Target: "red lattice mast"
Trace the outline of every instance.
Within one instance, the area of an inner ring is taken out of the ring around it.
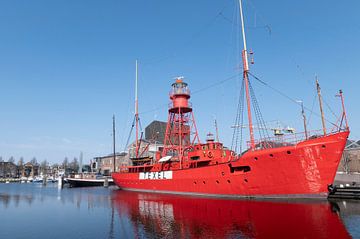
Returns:
[[[172,83],[172,88],[169,94],[171,102],[169,105],[168,118],[164,142],[164,148],[162,156],[172,155],[174,159],[178,159],[181,167],[183,161],[187,156],[187,152],[196,142],[200,143],[194,116],[191,105],[189,101],[190,97],[190,91],[187,83],[183,82],[182,77],[178,77],[173,85]]]

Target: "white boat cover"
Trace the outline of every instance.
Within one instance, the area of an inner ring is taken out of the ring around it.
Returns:
[[[164,162],[168,161],[173,157],[171,156],[164,156],[166,157],[162,157],[159,161],[160,162]]]

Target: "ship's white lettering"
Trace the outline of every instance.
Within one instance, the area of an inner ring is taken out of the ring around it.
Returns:
[[[139,179],[142,180],[151,180],[172,179],[172,171],[161,171],[157,172],[143,172],[139,173]]]

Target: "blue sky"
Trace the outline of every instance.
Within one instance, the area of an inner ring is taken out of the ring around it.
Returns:
[[[194,94],[191,99],[201,139],[210,131],[214,132],[213,121],[215,116],[219,124],[220,138],[226,145],[230,146],[239,88],[239,81],[236,77],[221,84],[217,83],[239,73],[241,44],[239,33],[237,0],[166,1],[162,0],[103,1],[87,0],[81,1],[14,0],[0,2],[0,118],[0,155],[5,160],[14,155],[16,162],[21,155],[27,161],[35,156],[40,161],[60,162],[65,158],[78,157],[83,150],[85,161],[89,161],[92,157],[111,153],[112,142],[111,133],[112,114],[117,116],[117,148],[123,149],[130,127],[133,115],[135,60],[139,60],[139,106],[143,127],[155,119],[166,120],[167,114],[168,92],[175,76],[184,76]],[[360,139],[360,117],[358,107],[360,64],[360,21],[358,13],[360,2],[355,0],[339,1],[267,1],[251,0],[244,3],[248,47],[254,51],[255,65],[251,65],[251,71],[269,84],[295,99],[302,99],[306,107],[312,108],[315,91],[314,76],[318,75],[325,101],[337,115],[340,111],[339,101],[334,96],[340,88],[344,91],[351,130],[351,138]],[[278,120],[301,131],[302,127],[300,108],[282,96],[254,81],[253,83],[265,121]],[[320,128],[320,119],[313,114],[306,112],[311,119],[310,129]],[[332,112],[326,107],[326,116],[331,121],[335,121]]]

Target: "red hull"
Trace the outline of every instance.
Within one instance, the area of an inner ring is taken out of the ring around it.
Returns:
[[[112,174],[115,184],[124,190],[128,190],[197,195],[209,196],[232,197],[324,197],[328,196],[328,185],[332,184],[344,149],[349,132],[345,131],[301,142],[293,146],[282,147],[262,150],[250,151],[241,156],[238,160],[234,161],[201,167],[171,170],[171,179],[161,171],[155,168],[144,174],[139,173],[119,172]]]

